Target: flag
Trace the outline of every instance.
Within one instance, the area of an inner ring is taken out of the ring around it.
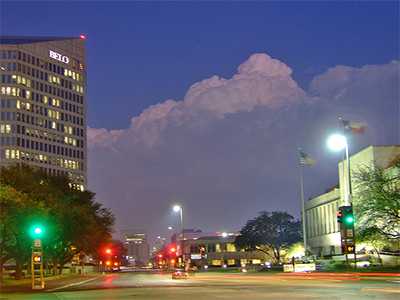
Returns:
[[[347,120],[343,120],[341,119],[343,125],[345,129],[346,130],[356,134],[361,134],[365,132],[367,126],[366,123],[360,122],[356,122]]]
[[[299,159],[300,165],[305,166],[312,166],[317,162],[312,158],[306,153],[301,150],[299,150]]]

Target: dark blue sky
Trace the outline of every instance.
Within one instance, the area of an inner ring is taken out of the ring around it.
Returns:
[[[324,3],[320,2],[284,3],[252,2],[186,3],[172,2],[166,3],[103,2],[54,2],[1,2],[1,34],[14,35],[55,35],[76,36],[84,32],[87,36],[88,71],[89,123],[91,127],[121,128],[127,127],[131,117],[138,114],[149,105],[163,101],[168,98],[181,99],[189,86],[195,82],[215,74],[231,77],[237,66],[253,53],[264,52],[283,61],[294,69],[294,77],[304,88],[315,74],[321,73],[330,67],[340,64],[354,66],[385,63],[399,58],[398,38],[399,34],[399,2],[365,3]]]

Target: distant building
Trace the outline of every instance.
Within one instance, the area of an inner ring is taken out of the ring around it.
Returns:
[[[127,251],[128,261],[131,265],[138,266],[143,266],[148,264],[150,252],[149,245],[147,241],[145,233],[134,233],[125,235],[125,240],[124,240]]]
[[[86,187],[87,179],[86,110],[87,101],[85,97],[86,87],[86,80],[85,37],[30,37],[0,36],[0,166],[6,166],[11,164],[22,163],[37,167],[50,174],[68,176],[75,187],[82,190]]]
[[[338,165],[339,187],[333,189],[306,202],[305,206],[306,222],[306,228],[308,244],[312,253],[318,256],[328,256],[341,254],[341,245],[339,228],[336,215],[339,206],[342,206],[344,202],[345,187],[347,186],[346,163],[343,167],[343,160]],[[400,145],[395,145],[391,146],[370,146],[358,152],[350,157],[350,167],[351,175],[354,175],[360,167],[371,166],[376,166],[387,169],[395,159],[400,157]],[[351,176],[351,180],[353,199],[357,194],[355,187],[354,176]]]
[[[206,265],[210,267],[239,267],[245,265],[260,265],[268,261],[266,260],[265,254],[259,251],[246,251],[235,248],[235,240],[239,233],[225,233],[220,232],[212,233],[204,233],[199,230],[185,231],[184,246],[185,257],[190,258],[192,266],[203,267]],[[182,244],[181,235],[179,235],[171,241],[177,244],[179,249]]]

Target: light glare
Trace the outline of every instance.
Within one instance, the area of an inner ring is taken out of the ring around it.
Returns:
[[[174,205],[173,208],[174,213],[175,212],[179,212],[181,210],[181,206],[179,205]]]
[[[344,135],[340,134],[333,134],[328,138],[327,143],[327,145],[330,150],[337,152],[342,150],[345,149],[347,142],[346,138]]]

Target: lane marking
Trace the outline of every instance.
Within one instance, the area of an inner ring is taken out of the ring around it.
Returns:
[[[81,285],[94,280],[98,279],[98,277],[94,277],[96,278],[92,278],[82,281],[69,284],[68,284],[64,286],[59,287],[47,290],[45,291],[50,292],[51,292],[62,289],[68,288],[74,286]]]

